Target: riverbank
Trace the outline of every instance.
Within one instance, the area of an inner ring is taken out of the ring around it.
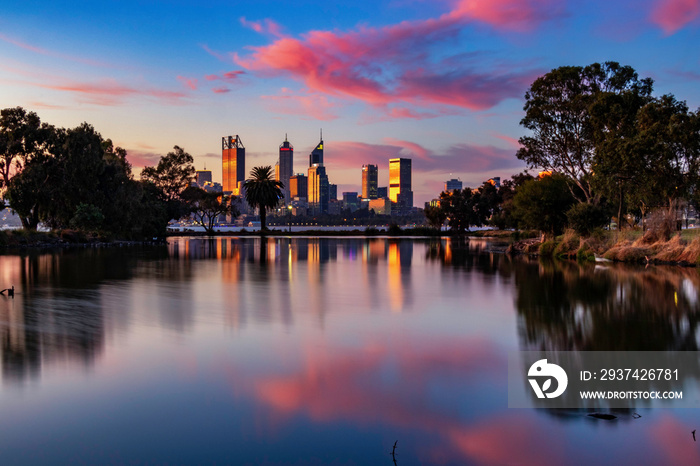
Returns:
[[[650,264],[664,264],[688,266],[700,266],[700,230],[685,230],[674,234],[668,239],[660,238],[652,233],[646,233],[631,231],[621,232],[600,232],[589,237],[582,237],[570,230],[553,240],[543,241],[539,238],[522,240],[512,243],[506,253],[569,259],[575,259],[581,261],[609,260],[619,262]]]
[[[96,247],[117,246],[144,244],[155,244],[162,243],[162,241],[136,241],[120,240],[104,236],[73,230],[47,231],[29,231],[22,229],[14,230],[0,230],[0,249],[49,248]]]

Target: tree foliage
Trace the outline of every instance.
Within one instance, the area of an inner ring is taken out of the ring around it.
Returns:
[[[453,232],[461,234],[469,230],[469,226],[482,226],[485,222],[489,212],[488,206],[481,201],[481,193],[479,190],[473,191],[471,188],[467,187],[461,190],[454,190],[446,192],[442,192],[440,196],[440,206],[446,214],[448,224]]]
[[[652,94],[652,79],[640,79],[633,68],[614,62],[607,62],[603,64],[595,63],[585,67],[575,66],[566,66],[555,69],[535,80],[525,95],[526,101],[524,108],[526,114],[520,123],[533,134],[519,138],[522,146],[516,156],[532,167],[539,167],[565,175],[579,190],[572,190],[572,194],[581,202],[595,203],[600,199],[595,195],[592,185],[593,172],[592,167],[598,138],[609,133],[610,126],[604,127],[609,120],[592,118],[591,108],[600,102],[601,96],[609,97],[617,95],[631,101],[643,100]]]
[[[575,201],[567,184],[566,177],[559,174],[552,175],[526,181],[518,190],[513,200],[513,214],[518,220],[520,226],[541,231],[547,236],[554,236],[562,232],[567,224],[567,218],[566,213]]]
[[[5,191],[5,198],[21,219],[24,228],[35,230],[40,222],[52,228],[74,228],[105,233],[127,239],[138,239],[164,235],[169,217],[163,193],[152,183],[134,180],[125,150],[114,146],[110,140],[105,140],[90,124],[84,123],[73,129],[62,129],[40,122],[36,115],[21,108],[1,110],[0,119],[0,170]]]
[[[282,190],[285,187],[283,183],[274,179],[271,166],[253,167],[250,173],[250,178],[244,182],[245,198],[249,205],[254,208],[258,208],[261,222],[261,231],[267,230],[266,221],[266,216],[267,210],[276,207],[284,196]]]

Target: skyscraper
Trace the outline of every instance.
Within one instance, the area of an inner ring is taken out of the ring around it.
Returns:
[[[451,179],[447,181],[446,180],[444,187],[444,191],[449,192],[453,191],[454,190],[462,190],[463,184],[460,180],[456,179]]]
[[[284,186],[283,191],[285,205],[289,205],[291,199],[290,192],[290,180],[293,174],[293,146],[290,144],[285,134],[285,140],[279,147],[279,158],[277,176],[278,176],[277,180],[282,182]]]
[[[239,136],[234,136],[222,137],[222,162],[223,188],[224,192],[230,192],[234,195],[240,195],[239,187],[245,180],[245,149]]]
[[[308,199],[308,183],[307,176],[303,174],[297,174],[290,177],[290,197],[293,199],[298,197],[299,198]]]
[[[196,183],[200,188],[204,188],[205,183],[212,183],[212,172],[209,170],[203,169],[205,170],[197,170],[196,173]]]
[[[390,176],[389,197],[392,202],[396,203],[399,213],[405,213],[413,207],[412,176],[412,163],[411,159],[405,158],[396,158],[389,161]]]
[[[369,199],[378,199],[378,169],[376,165],[369,164],[362,166],[362,198]]]
[[[309,156],[310,166],[308,170],[308,202],[312,215],[324,214],[328,213],[328,207],[330,199],[329,184],[328,178],[325,167],[323,165],[323,156],[324,146],[321,132],[320,142],[314,149]]]
[[[319,144],[312,151],[309,156],[309,168],[315,164],[323,165],[324,161],[323,162],[324,146],[322,136],[322,131],[321,136]]]
[[[313,215],[324,214],[328,212],[328,207],[330,198],[329,193],[329,183],[325,167],[321,164],[313,164],[308,171],[308,199],[309,207]]]

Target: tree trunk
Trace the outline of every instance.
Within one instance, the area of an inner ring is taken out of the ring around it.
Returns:
[[[261,224],[261,232],[267,230],[266,223],[266,208],[262,206],[259,207],[259,212]]]
[[[622,189],[621,185],[620,184],[619,193],[619,197],[618,218],[618,231],[621,232],[622,230],[622,226],[621,217],[623,200]]]

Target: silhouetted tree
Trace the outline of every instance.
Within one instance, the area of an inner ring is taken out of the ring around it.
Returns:
[[[246,200],[251,207],[258,208],[261,222],[261,231],[267,230],[266,223],[266,211],[277,206],[279,202],[284,196],[282,190],[284,186],[282,182],[274,180],[271,166],[253,167],[250,173],[250,177],[244,184]]]
[[[221,215],[230,215],[237,218],[239,212],[235,205],[237,198],[230,196],[225,196],[221,193],[213,192],[208,192],[201,188],[192,186],[185,189],[180,197],[188,204],[189,208],[197,223],[204,227],[208,234],[214,234],[214,225],[217,219]]]
[[[632,94],[642,99],[651,95],[653,82],[650,78],[640,80],[633,68],[612,62],[596,63],[584,67],[576,66],[566,66],[555,69],[535,80],[525,95],[526,101],[524,108],[526,114],[519,124],[532,132],[532,136],[522,136],[519,141],[523,147],[517,153],[518,158],[527,162],[530,167],[539,167],[565,175],[579,190],[572,190],[572,194],[581,202],[594,203],[598,201],[591,185],[593,173],[592,166],[596,145],[595,132],[603,133],[593,125],[606,122],[591,119],[591,108],[602,93],[611,94]]]
[[[193,163],[193,157],[182,148],[176,145],[173,151],[162,157],[156,167],[150,166],[144,168],[141,173],[141,179],[145,181],[153,183],[159,190],[161,198],[166,202],[168,209],[168,213],[171,219],[178,219],[187,213],[187,207],[180,195],[194,181],[195,169]]]
[[[539,230],[548,236],[554,236],[561,233],[567,224],[566,212],[575,201],[570,191],[565,177],[556,173],[552,175],[526,181],[518,190],[513,200],[513,214],[522,227]]]

